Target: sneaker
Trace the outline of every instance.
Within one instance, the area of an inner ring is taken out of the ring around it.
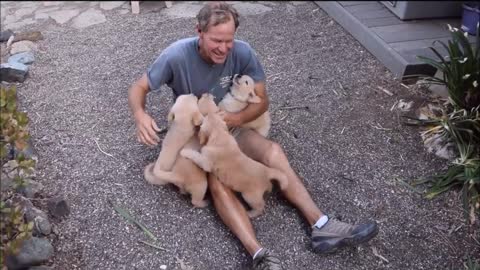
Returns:
[[[378,229],[376,222],[371,222],[357,225],[353,225],[336,220],[331,219],[320,229],[314,226],[312,233],[312,246],[315,251],[322,254],[327,253],[331,253],[344,246],[354,246],[368,241],[377,235]]]
[[[253,266],[252,270],[282,270],[281,263],[279,259],[273,255],[266,249],[265,248],[260,251],[260,252],[255,258],[253,261]]]

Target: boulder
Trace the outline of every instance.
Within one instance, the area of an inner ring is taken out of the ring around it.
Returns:
[[[47,204],[48,206],[49,211],[51,215],[57,218],[61,218],[70,214],[70,209],[68,204],[64,198],[62,197],[55,197],[50,199],[49,199]]]
[[[13,55],[9,57],[8,62],[10,64],[19,63],[27,65],[28,64],[32,64],[35,60],[34,53],[31,51],[27,52],[24,52]]]
[[[36,50],[37,47],[36,44],[31,41],[25,40],[22,41],[14,42],[11,47],[10,54],[13,55],[19,53],[28,51],[32,51]]]
[[[28,66],[25,65],[20,63],[15,63],[13,64],[7,63],[0,65],[0,81],[11,82],[24,82],[27,76],[28,72]]]
[[[14,35],[14,32],[12,30],[8,29],[4,31],[1,31],[0,34],[0,42],[4,42],[8,41],[9,38],[13,35]]]
[[[46,213],[37,208],[33,207],[29,209],[28,209],[25,214],[25,218],[27,222],[33,222],[34,224],[34,229],[33,234],[36,235],[49,235],[52,231],[52,226],[48,219],[48,217]]]
[[[7,255],[6,262],[8,269],[15,270],[24,269],[31,266],[35,266],[43,263],[48,261],[52,257],[53,253],[53,247],[47,239],[43,238],[32,237],[24,241],[23,242],[17,255]]]

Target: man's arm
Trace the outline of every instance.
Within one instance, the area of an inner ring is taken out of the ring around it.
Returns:
[[[151,116],[146,113],[145,110],[146,96],[149,91],[148,79],[145,72],[142,77],[131,86],[128,92],[128,100],[129,106],[135,120],[137,130],[136,132],[138,141],[144,144],[151,145],[157,145],[159,140],[160,140],[156,133],[160,130]]]
[[[235,113],[224,112],[224,120],[228,127],[236,127],[254,120],[268,110],[269,105],[269,101],[268,96],[266,92],[265,82],[259,82],[255,84],[255,93],[260,97],[261,101],[260,103],[251,103],[243,110],[239,112]]]

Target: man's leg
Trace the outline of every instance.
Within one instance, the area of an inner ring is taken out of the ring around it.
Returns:
[[[376,222],[371,222],[355,225],[353,225],[332,219],[332,220],[325,216],[313,201],[310,195],[301,181],[291,167],[285,154],[279,145],[269,140],[252,130],[244,129],[235,137],[242,151],[251,158],[268,166],[282,171],[286,174],[289,181],[287,188],[282,191],[285,197],[304,215],[308,222],[312,227],[312,246],[315,251],[321,253],[327,253],[332,252],[345,245],[355,245],[371,240],[378,232],[378,228]]]
[[[222,184],[214,174],[208,174],[208,184],[213,201],[217,212],[225,224],[240,241],[250,255],[254,257],[253,264],[253,269],[276,270],[281,270],[280,260],[274,256],[270,254],[268,250],[264,249],[257,240],[252,224],[247,214],[247,212],[233,191]]]
[[[293,170],[290,165],[285,154],[279,145],[265,138],[253,131],[248,129],[244,129],[236,137],[241,150],[249,157],[267,166],[281,170],[286,174],[289,181],[287,189],[283,191],[284,196],[303,214],[310,226],[314,225],[315,223],[323,214],[314,202],[302,182]]]
[[[213,200],[215,209],[216,208],[217,212],[225,224],[241,242],[249,254],[253,256],[256,251],[262,247],[257,240],[255,234],[252,224],[247,214],[246,210],[233,191],[222,184],[214,174],[208,174],[208,184]]]

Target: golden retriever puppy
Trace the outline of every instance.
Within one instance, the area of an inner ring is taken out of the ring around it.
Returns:
[[[262,101],[256,94],[254,90],[254,81],[250,76],[246,75],[240,75],[236,74],[232,81],[232,85],[230,88],[230,92],[227,93],[219,104],[219,108],[225,111],[235,113],[240,111],[247,107],[249,103],[258,103]],[[242,127],[254,129],[260,134],[265,137],[267,137],[271,126],[271,118],[268,110],[256,119],[248,123],[245,123]]]
[[[214,97],[212,94],[208,93],[204,93],[200,98],[198,102],[198,105],[199,109],[203,116],[205,116],[209,113],[215,113],[219,111],[219,109],[217,105],[215,104]]]
[[[191,194],[191,202],[196,207],[204,207],[208,205],[207,201],[203,200],[207,190],[208,185],[206,172],[200,168],[190,160],[179,155],[178,155],[171,171],[154,170],[154,163],[150,163],[145,167],[144,174],[145,178],[149,183],[157,185],[164,185],[169,183],[173,184],[179,188],[180,193],[184,194],[188,193]],[[200,150],[201,146],[197,136],[192,136],[183,149],[189,149],[197,151]]]
[[[209,113],[205,118],[200,128],[199,135],[200,144],[203,145],[200,152],[189,149],[184,149],[180,151],[180,155],[190,159],[195,163],[201,167],[204,171],[214,173],[220,181],[237,192],[241,192],[242,196],[252,209],[247,214],[252,218],[263,214],[265,203],[263,196],[266,191],[271,192],[272,188],[272,184],[271,180],[274,179],[278,181],[282,190],[286,188],[288,183],[286,175],[279,170],[268,167],[246,156],[240,149],[234,137],[228,131],[227,126],[218,113]]]
[[[154,167],[154,170],[165,171],[171,171],[172,168],[179,152],[195,133],[196,127],[202,125],[203,117],[198,107],[198,98],[192,94],[182,95],[178,96],[174,104],[170,110],[168,116],[169,129],[162,143],[161,151]]]

